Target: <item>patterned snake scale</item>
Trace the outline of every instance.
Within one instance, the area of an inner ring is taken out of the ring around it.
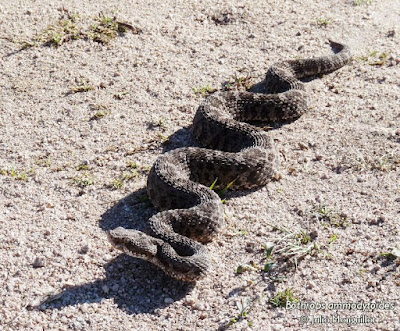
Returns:
[[[161,211],[150,218],[148,234],[135,230],[119,227],[108,232],[108,238],[115,247],[132,256],[146,260],[156,265],[169,275],[183,281],[195,281],[207,274],[211,267],[208,250],[202,243],[209,242],[222,226],[224,219],[223,205],[219,196],[209,188],[216,178],[223,187],[234,181],[232,188],[238,190],[262,187],[275,176],[278,165],[278,154],[268,133],[248,123],[257,120],[272,122],[295,120],[307,111],[305,84],[299,79],[331,72],[343,67],[351,58],[349,47],[343,44],[330,41],[331,47],[337,51],[331,55],[308,59],[289,60],[275,63],[268,69],[265,82],[270,94],[235,91],[219,92],[210,95],[199,106],[193,122],[193,135],[205,148],[191,147],[175,149],[158,157],[148,176],[147,191],[153,205]]]

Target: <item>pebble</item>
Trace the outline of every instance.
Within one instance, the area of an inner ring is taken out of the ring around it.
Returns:
[[[113,257],[111,257],[113,256],[109,254],[105,254],[103,257],[103,259],[106,263],[107,262],[111,261]]]
[[[191,306],[193,306],[195,302],[193,298],[191,297],[186,297],[184,301],[185,304]]]
[[[206,309],[204,304],[197,302],[199,303],[195,303],[193,306],[193,307],[195,310],[204,311]]]
[[[80,309],[83,313],[87,313],[88,311],[88,306],[86,305],[82,305],[81,304]]]
[[[62,316],[60,319],[61,323],[66,324],[68,323],[68,318],[66,316]]]
[[[310,289],[312,289],[316,287],[316,286],[315,282],[311,281],[310,280],[307,284],[307,288]]]
[[[46,262],[44,258],[42,257],[36,257],[33,262],[32,265],[35,268],[40,268],[45,266],[46,264]]]
[[[88,244],[83,246],[82,246],[80,250],[79,249],[79,253],[84,254],[88,253],[89,249],[90,249],[90,245]]]

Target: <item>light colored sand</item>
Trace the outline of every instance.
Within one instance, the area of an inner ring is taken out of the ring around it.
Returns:
[[[250,320],[255,330],[300,329],[299,315],[332,315],[332,311],[289,311],[283,308],[273,308],[267,301],[278,292],[290,287],[301,302],[396,302],[395,309],[362,312],[343,310],[338,312],[342,317],[367,315],[378,319],[379,323],[353,326],[358,330],[400,330],[399,314],[400,282],[399,259],[391,263],[379,255],[400,244],[400,99],[400,1],[372,1],[371,5],[354,6],[353,1],[230,1],[222,7],[213,2],[181,1],[125,1],[101,0],[82,5],[80,1],[62,1],[64,8],[87,17],[116,10],[118,18],[143,29],[142,35],[129,33],[106,46],[83,40],[66,43],[58,48],[41,46],[19,51],[17,40],[28,39],[60,18],[59,1],[19,1],[3,0],[0,4],[0,166],[2,170],[0,204],[0,325],[3,330],[209,330],[222,329],[240,313],[240,302],[250,299],[252,304],[246,318],[231,325],[231,329],[247,329]],[[156,211],[143,199],[147,169],[163,151],[160,134],[171,138],[167,149],[192,144],[189,125],[201,99],[192,89],[208,85],[218,88],[233,76],[251,76],[254,83],[260,81],[269,65],[276,60],[329,54],[328,38],[350,43],[356,59],[341,70],[308,83],[311,110],[298,121],[271,132],[282,155],[281,179],[262,190],[244,195],[234,194],[226,205],[227,225],[215,241],[208,245],[215,268],[212,274],[192,288],[169,278],[149,264],[120,254],[106,240],[105,230],[118,226],[144,228],[146,219]],[[241,264],[265,265],[265,253],[261,245],[284,236],[272,226],[316,232],[319,251],[299,262],[297,271],[292,267],[284,268],[276,252],[278,273],[266,273],[256,270],[237,275],[234,271]],[[325,224],[313,217],[318,206],[325,205],[348,217],[349,225],[343,229]],[[138,176],[126,182],[121,189],[114,190],[108,185],[132,170],[127,167],[129,160],[139,163]],[[67,94],[80,79],[88,80],[96,89],[85,93]],[[373,51],[386,54],[387,61],[381,66],[368,65],[374,58],[362,59]],[[101,105],[111,112],[99,120],[89,120]],[[310,325],[308,329],[347,329],[345,325]],[[74,182],[86,177],[93,180],[93,184],[80,189]],[[27,180],[13,180],[12,168],[18,172],[13,177],[26,173]],[[285,277],[282,281],[271,281],[270,275]],[[87,164],[88,170],[76,170],[79,164]],[[39,305],[50,294],[58,296]],[[151,126],[162,120],[164,127]],[[224,25],[215,23],[224,19],[229,21]]]

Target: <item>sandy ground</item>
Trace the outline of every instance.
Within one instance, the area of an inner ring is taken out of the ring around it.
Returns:
[[[1,186],[0,205],[0,329],[7,330],[207,330],[225,329],[284,330],[315,329],[400,330],[400,267],[395,248],[399,246],[400,192],[400,1],[343,1],[227,1],[224,6],[207,1],[153,1],[150,6],[146,1],[100,0],[83,5],[81,1],[20,1],[2,0],[0,4],[0,175]],[[258,191],[241,193],[229,193],[226,205],[226,227],[209,246],[215,270],[193,286],[173,280],[148,263],[124,255],[112,248],[106,238],[106,231],[117,226],[144,229],[148,218],[156,212],[147,199],[144,191],[148,170],[158,156],[166,150],[194,144],[190,131],[192,118],[203,97],[198,91],[207,86],[220,89],[235,77],[247,77],[252,84],[260,82],[269,65],[277,60],[330,54],[327,38],[351,44],[354,60],[343,69],[307,83],[311,109],[299,121],[271,130],[281,155],[281,179]],[[128,32],[105,45],[89,40],[66,41],[59,47],[37,46],[21,49],[22,41],[28,41],[59,19],[66,11],[79,13],[83,20],[92,18],[102,12],[141,29],[141,33]],[[276,308],[270,301],[287,288],[300,303],[326,303],[326,309],[301,309]],[[359,303],[387,303],[363,310],[332,307],[333,303]],[[273,244],[272,256],[267,260],[265,247]],[[344,318],[362,318],[353,325],[346,324]],[[291,252],[298,248],[296,269]],[[274,263],[270,271],[262,270],[267,263]],[[91,87],[85,92],[76,92],[84,85]],[[340,321],[328,321],[334,314]],[[236,273],[240,265],[245,272]]]

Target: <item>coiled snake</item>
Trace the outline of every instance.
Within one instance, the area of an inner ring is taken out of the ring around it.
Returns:
[[[343,44],[330,41],[332,47],[338,52],[331,55],[308,59],[300,59],[277,62],[268,69],[265,82],[270,94],[234,91],[214,93],[207,97],[199,107],[193,121],[193,134],[201,144],[208,148],[189,147],[176,149],[159,156],[149,173],[147,184],[147,191],[153,205],[161,211],[150,218],[148,234],[135,230],[119,227],[108,232],[108,239],[115,247],[132,256],[146,260],[158,266],[171,276],[184,281],[196,281],[205,275],[211,267],[207,248],[202,244],[211,240],[221,227],[224,220],[223,206],[220,197],[208,187],[217,179],[221,186],[233,182],[232,188],[237,190],[261,187],[273,178],[278,164],[278,156],[268,133],[248,123],[259,120],[271,122],[284,121],[291,121],[301,116],[307,109],[305,86],[299,79],[332,72],[345,65],[351,58],[349,47]]]

